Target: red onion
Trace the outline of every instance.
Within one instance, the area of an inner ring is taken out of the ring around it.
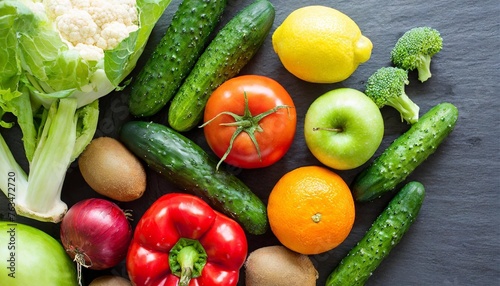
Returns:
[[[78,265],[79,281],[82,267],[98,270],[114,267],[125,258],[132,236],[132,229],[130,224],[124,211],[115,204],[105,199],[91,198],[79,202],[72,206],[65,215],[61,223],[61,230],[60,235],[62,243],[66,251],[70,256]]]

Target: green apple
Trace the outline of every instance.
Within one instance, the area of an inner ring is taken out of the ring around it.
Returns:
[[[306,143],[310,151],[320,162],[329,167],[339,170],[349,170],[360,166],[371,158],[381,144],[384,132],[384,121],[380,110],[374,102],[362,92],[351,88],[338,88],[321,95],[311,104],[305,116],[304,133]]]

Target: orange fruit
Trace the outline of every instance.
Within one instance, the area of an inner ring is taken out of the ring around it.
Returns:
[[[355,215],[355,206],[351,191],[343,179],[336,173],[326,168],[317,166],[305,166],[292,170],[281,177],[274,187],[270,194],[267,207],[269,223],[272,231],[279,241],[288,248],[299,253],[309,255],[317,254],[328,251],[336,247],[346,239],[350,232],[354,223]]]

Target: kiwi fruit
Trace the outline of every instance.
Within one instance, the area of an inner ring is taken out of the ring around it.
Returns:
[[[281,245],[274,245],[256,249],[250,253],[245,263],[245,280],[246,286],[315,286],[318,278],[318,273],[311,260],[307,255],[297,253]]]
[[[80,171],[84,179],[91,188],[98,193],[109,198],[122,202],[126,202],[135,200],[141,197],[146,189],[146,173],[144,167],[137,157],[120,142],[116,139],[109,137],[99,137],[92,140],[80,156],[78,160]]]

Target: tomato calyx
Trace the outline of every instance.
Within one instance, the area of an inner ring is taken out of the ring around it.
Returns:
[[[234,118],[234,122],[220,123],[221,126],[237,127],[230,140],[229,145],[226,151],[221,158],[216,167],[218,169],[220,165],[227,157],[232,150],[233,144],[237,137],[243,132],[247,133],[255,147],[259,158],[262,162],[262,159],[259,145],[255,135],[256,132],[262,132],[264,131],[258,123],[265,117],[276,112],[281,109],[286,108],[291,108],[287,105],[278,105],[273,108],[254,116],[251,112],[249,106],[248,97],[245,91],[244,94],[244,111],[243,115],[239,115],[232,112],[227,111],[221,112],[200,126],[202,128],[210,123],[218,117],[222,115],[228,115]]]

